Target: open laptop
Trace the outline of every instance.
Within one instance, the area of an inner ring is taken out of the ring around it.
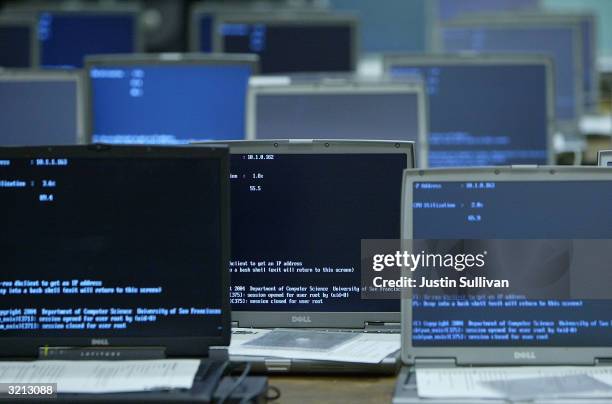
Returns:
[[[598,152],[598,165],[600,166],[611,167],[612,165],[612,150],[602,150]]]
[[[508,165],[513,164],[543,164],[552,163],[554,156],[553,138],[554,122],[554,92],[553,66],[549,57],[533,55],[459,55],[453,54],[431,55],[397,55],[384,56],[384,70],[393,77],[402,77],[406,75],[422,75],[427,94],[429,124],[427,167]]]
[[[312,139],[323,133],[329,139],[395,140],[416,142],[419,155],[417,160],[419,164],[426,161],[427,151],[427,114],[425,90],[419,77],[396,80],[384,79],[369,80],[348,75],[341,75],[330,77],[294,76],[255,76],[250,79],[247,103],[247,139],[286,139],[289,133],[292,139]]]
[[[261,13],[243,14],[220,14],[215,18],[213,44],[214,51],[225,53],[254,53],[260,56],[262,74],[309,72],[349,72],[355,70],[359,52],[358,35],[359,26],[357,17],[350,15],[315,13],[289,14],[265,14]]]
[[[59,394],[58,398],[69,401],[208,402],[223,370],[224,358],[215,359],[209,355],[209,346],[229,345],[230,338],[229,277],[227,271],[229,252],[229,229],[228,150],[220,147],[184,148],[163,148],[92,145],[88,146],[0,148],[0,207],[4,216],[0,239],[0,252],[4,258],[0,285],[0,359],[5,360],[83,360],[189,358],[202,360],[192,389],[95,395]]]
[[[598,167],[551,167],[509,167],[424,170],[406,170],[404,177],[402,234],[404,239],[453,240],[549,240],[612,239],[612,211],[608,208],[612,195],[612,172]],[[415,373],[422,369],[456,369],[469,368],[474,373],[494,367],[513,368],[528,372],[532,364],[545,366],[544,375],[563,365],[604,366],[612,355],[609,327],[583,328],[585,322],[607,318],[612,300],[583,299],[566,307],[565,302],[577,301],[562,298],[533,300],[537,305],[491,305],[486,307],[430,305],[423,293],[415,298],[402,300],[402,367],[395,390],[393,403],[434,402],[479,402],[475,397],[451,398],[444,400],[419,398]],[[572,287],[576,288],[585,282],[607,282],[610,278],[594,265],[568,265],[564,267],[555,264],[550,267],[559,277],[553,279],[573,279]],[[507,276],[523,266],[541,268],[540,261],[528,262],[528,257],[512,255],[500,267],[505,268]],[[564,332],[564,321],[575,322],[585,320],[573,332]],[[503,295],[507,302],[529,302],[529,298],[522,300]],[[441,200],[454,209],[438,209]],[[514,326],[506,321],[515,321]]]
[[[196,141],[244,139],[246,97],[249,77],[258,72],[258,59],[256,55],[185,54],[171,53],[165,54],[112,55],[90,57],[86,58],[87,108],[87,136],[89,141],[116,144],[185,144]]]
[[[229,142],[231,157],[232,228],[231,289],[232,316],[233,326],[250,330],[232,335],[232,343],[239,343],[267,328],[312,329],[364,333],[399,333],[399,302],[390,300],[365,300],[361,298],[360,288],[361,238],[398,238],[400,229],[401,176],[404,167],[414,167],[413,142],[385,141],[299,140],[260,141]],[[231,355],[231,361],[250,361],[255,371],[313,373],[396,373],[398,360],[396,352],[377,364],[281,358],[270,356],[251,356]]]
[[[38,71],[17,69],[5,70],[0,69],[0,135],[0,146],[69,145],[79,143],[84,143],[83,118],[83,84],[82,73],[75,71],[47,70]]]
[[[42,67],[51,68],[82,68],[86,56],[96,54],[111,54],[143,52],[145,26],[141,16],[143,11],[140,2],[102,2],[94,5],[81,2],[60,2],[20,1],[7,2],[3,11],[9,15],[25,16],[34,18],[37,24],[38,58]]]

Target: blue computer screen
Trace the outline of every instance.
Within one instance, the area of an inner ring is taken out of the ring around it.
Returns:
[[[361,240],[371,238],[389,239],[399,238],[401,209],[400,203],[402,174],[408,163],[406,154],[375,154],[369,153],[347,154],[334,153],[316,154],[301,153],[297,154],[232,154],[231,159],[231,226],[232,246],[230,267],[232,282],[232,309],[243,311],[322,311],[345,312],[399,312],[399,302],[395,300],[367,300],[361,298]]]
[[[78,97],[76,80],[29,79],[0,79],[0,135],[0,145],[4,146],[27,145],[50,145],[75,144],[77,140],[77,124],[78,120],[77,109]]]
[[[32,31],[29,25],[16,25],[12,24],[8,25],[0,24],[0,67],[28,68],[32,66],[32,56],[31,41]]]
[[[245,108],[247,87],[252,68],[247,65],[174,65],[161,65],[140,65],[92,67],[89,73],[91,84],[92,137],[94,142],[115,143],[158,144],[182,144],[196,141],[240,139],[245,138]]]
[[[255,134],[258,139],[281,139],[285,138],[306,139],[318,138],[333,139],[371,139],[417,141],[422,123],[419,123],[419,99],[416,93],[402,92],[357,92],[322,94],[309,93],[285,94],[261,94],[256,97]]]
[[[608,206],[612,196],[611,181],[500,181],[478,182],[440,181],[415,183],[413,189],[413,238],[418,239],[530,239],[530,243],[556,239],[612,239],[612,212]],[[427,298],[422,297],[413,306],[413,345],[418,346],[482,346],[486,345],[593,346],[611,346],[612,324],[609,317],[612,302],[606,299],[572,300],[562,298],[544,299],[486,298],[481,305],[460,305],[443,307],[441,303],[424,304]],[[557,260],[559,265],[537,266],[550,272],[538,274],[539,287],[557,286],[573,290],[587,287],[592,288],[594,283],[607,286],[607,275],[597,272],[602,269],[588,265],[577,268],[570,265],[558,266],[567,261]],[[551,250],[532,248],[530,255],[509,254],[504,257],[511,261],[503,267],[508,271],[518,271],[535,266],[531,260],[551,259]],[[448,202],[445,209],[436,208],[441,204],[426,204],[441,201]]]
[[[322,72],[344,72],[353,70],[353,29],[349,23],[327,24],[308,23],[298,24],[235,23],[221,23],[220,30],[223,51],[230,53],[257,53],[260,58],[261,73]]]
[[[41,52],[41,65],[47,67],[62,67],[77,68],[82,67],[85,56],[95,54],[108,54],[131,53],[137,51],[135,47],[137,31],[136,15],[132,13],[96,13],[66,12],[58,13],[44,12],[39,15],[39,36]]]
[[[391,75],[420,74],[425,79],[429,102],[429,115],[428,160],[431,167],[499,165],[516,164],[543,164],[547,162],[548,150],[547,75],[545,65],[457,64],[410,65],[399,61],[391,70]]]
[[[486,13],[525,10],[536,10],[539,6],[539,0],[437,0],[436,6],[437,10],[437,18],[441,21],[446,21],[472,13]]]
[[[487,26],[483,24],[475,27],[442,27],[442,37],[444,49],[449,52],[472,51],[487,53],[521,53],[544,54],[550,56],[554,63],[555,77],[556,119],[566,121],[578,119],[576,85],[578,80],[581,80],[581,57],[576,52],[575,42],[577,33],[572,26],[529,27],[524,24],[510,27],[504,26]]]

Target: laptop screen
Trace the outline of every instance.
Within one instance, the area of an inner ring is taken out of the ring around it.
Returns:
[[[254,65],[250,63],[233,63],[227,62],[215,64],[204,63],[165,64],[152,62],[148,64],[113,64],[92,65],[88,71],[91,88],[91,131],[93,142],[145,144],[186,144],[195,141],[245,139],[245,104],[249,77],[253,73]]]
[[[22,153],[28,158],[15,158],[16,151],[0,149],[0,209],[3,213],[0,247],[3,263],[0,278],[0,337],[71,338],[122,338],[154,337],[158,338],[209,337],[222,335],[223,314],[222,251],[222,182],[225,178],[219,157],[180,158],[177,151],[158,152],[154,157],[135,158],[133,149],[121,153],[101,152],[105,157],[69,157],[70,152],[77,149],[60,148],[57,153],[38,158],[35,151]]]
[[[420,74],[424,78],[429,99],[429,116],[428,159],[430,167],[504,165],[515,164],[545,164],[548,159],[549,116],[548,109],[548,82],[546,64],[503,64],[491,62],[441,62],[436,63],[399,61],[390,66],[391,75]]]
[[[398,91],[377,90],[325,92],[314,91],[299,93],[285,92],[280,88],[277,93],[260,93],[255,96],[255,137],[261,139],[285,139],[288,135],[296,139],[326,138],[333,139],[370,139],[414,141],[418,140],[420,126],[424,124],[419,122],[420,107],[418,94],[414,90]]]
[[[0,145],[8,146],[25,145],[68,145],[77,143],[78,126],[81,119],[78,108],[79,96],[79,87],[76,76],[68,76],[60,77],[54,74],[36,73],[38,74],[8,75],[0,75],[0,135]]]
[[[400,207],[402,174],[408,163],[406,154],[309,154],[300,154],[231,154],[232,232],[232,256],[230,265],[232,284],[231,302],[233,311],[322,312],[399,312],[399,303],[392,300],[361,300],[360,258],[361,238],[397,238],[400,233]]]
[[[518,23],[510,25],[487,25],[482,23],[467,27],[459,26],[450,26],[442,27],[442,41],[444,50],[450,52],[474,51],[481,53],[524,53],[543,54],[553,58],[555,75],[555,103],[556,119],[564,121],[572,121],[578,119],[577,105],[583,103],[576,92],[578,86],[582,87],[581,74],[581,57],[579,52],[580,46],[578,40],[580,32],[576,25],[552,25],[540,26],[536,24],[531,25]]]
[[[21,24],[10,22],[6,22],[0,21],[0,42],[1,46],[0,57],[0,67],[19,68],[26,68],[32,66],[32,38],[33,32],[31,24],[25,23]]]
[[[434,188],[418,182],[413,185],[413,239],[608,239],[612,238],[612,212],[608,206],[612,196],[612,184],[608,181],[528,181],[466,182],[436,181]],[[537,299],[517,300],[509,298],[488,300],[486,305],[462,304],[425,304],[426,298],[414,300],[412,346],[565,346],[569,347],[590,346],[610,346],[612,331],[609,315],[612,305],[610,300],[589,300]],[[544,251],[535,249],[531,257],[512,255],[513,264],[505,266],[507,271],[515,271],[518,266],[535,265],[528,260],[549,258]],[[572,287],[577,288],[581,282],[601,278],[600,270],[587,265],[579,267],[580,275],[574,274]],[[559,271],[558,266],[550,265],[551,275],[547,278],[543,275],[538,279],[544,279],[546,287],[553,284]],[[457,209],[439,209],[440,204],[427,204],[444,200],[454,206],[465,206]],[[571,277],[573,273],[565,273],[566,279]],[[571,265],[567,271],[574,271]]]
[[[258,20],[252,22],[247,19],[241,21],[235,17],[230,21],[224,21],[220,23],[219,31],[222,50],[228,53],[257,53],[260,57],[262,74],[275,73],[310,72],[344,72],[353,70],[354,27],[352,20],[340,21],[334,23],[313,21],[307,22],[291,22]]]
[[[85,56],[96,54],[109,54],[132,53],[138,51],[136,47],[138,31],[137,13],[133,12],[116,12],[110,13],[76,12],[41,12],[38,17],[40,49],[41,53],[41,66],[48,67],[79,68],[83,66]]]

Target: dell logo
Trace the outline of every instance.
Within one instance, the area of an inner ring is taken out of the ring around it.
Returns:
[[[535,360],[536,358],[535,352],[531,351],[515,351],[514,354],[514,359],[521,360]]]
[[[310,316],[304,315],[300,315],[302,316],[292,316],[291,318],[291,322],[294,323],[310,323],[312,322]]]
[[[94,346],[109,346],[109,340],[104,338],[93,338],[95,339],[91,339],[91,345]]]

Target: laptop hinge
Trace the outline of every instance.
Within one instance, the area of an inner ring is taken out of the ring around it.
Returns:
[[[157,359],[166,359],[166,351],[165,347],[53,347],[45,346],[38,349],[38,359],[43,360],[134,360]]]
[[[364,330],[367,331],[377,331],[398,330],[399,332],[400,327],[400,323],[386,322],[371,321],[367,321],[364,325]]]
[[[457,363],[456,358],[415,358],[414,362],[414,366],[437,367],[456,367]]]

